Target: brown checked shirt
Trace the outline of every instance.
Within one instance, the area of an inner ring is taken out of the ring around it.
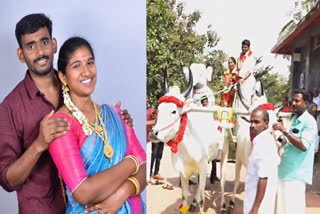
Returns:
[[[16,191],[19,203],[19,214],[60,214],[64,213],[65,205],[63,200],[60,182],[58,176],[58,172],[48,151],[44,151],[28,177],[24,183],[18,187],[13,188],[9,186],[6,180],[6,173],[10,164],[11,164],[21,156],[37,137],[39,133],[40,122],[46,114],[52,110],[56,110],[62,105],[63,100],[61,95],[58,108],[48,101],[44,95],[36,87],[28,72],[27,72],[24,79],[16,87],[3,101],[0,105],[0,185],[7,191]]]

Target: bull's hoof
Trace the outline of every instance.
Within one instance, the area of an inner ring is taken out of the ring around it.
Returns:
[[[189,212],[195,212],[197,208],[195,205],[191,204],[189,210]]]
[[[228,211],[225,203],[224,202],[221,208],[220,207],[220,212],[223,214],[227,214],[227,210]]]
[[[235,203],[232,201],[230,201],[228,206],[228,210],[231,211],[235,208]]]

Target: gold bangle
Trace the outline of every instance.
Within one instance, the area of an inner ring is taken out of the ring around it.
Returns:
[[[136,168],[135,172],[134,172],[130,175],[134,175],[137,174],[137,173],[139,169],[139,164],[135,156],[131,155],[127,155],[129,156],[124,157],[124,159],[128,158],[134,161],[134,162],[136,166]]]
[[[135,195],[135,196],[139,194],[140,192],[140,185],[137,179],[136,178],[131,176],[131,177],[128,178],[128,180],[132,182],[135,187],[136,190]]]

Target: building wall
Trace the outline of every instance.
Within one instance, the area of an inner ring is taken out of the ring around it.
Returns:
[[[300,62],[294,62],[292,58],[292,83],[291,85],[292,89],[301,88],[301,82],[304,89],[312,91],[311,90],[316,87],[320,88],[320,48],[314,49],[313,46],[313,38],[317,36],[320,37],[320,22],[316,23],[309,31],[303,35],[295,42],[294,47],[295,51],[300,51],[301,55],[300,56]]]

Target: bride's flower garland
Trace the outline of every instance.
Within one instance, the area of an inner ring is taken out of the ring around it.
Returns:
[[[90,127],[88,122],[86,118],[80,110],[76,107],[72,101],[68,92],[69,91],[67,86],[63,85],[62,87],[63,91],[64,103],[68,109],[72,112],[72,114],[82,126],[82,129],[87,136],[92,134],[92,130]]]

